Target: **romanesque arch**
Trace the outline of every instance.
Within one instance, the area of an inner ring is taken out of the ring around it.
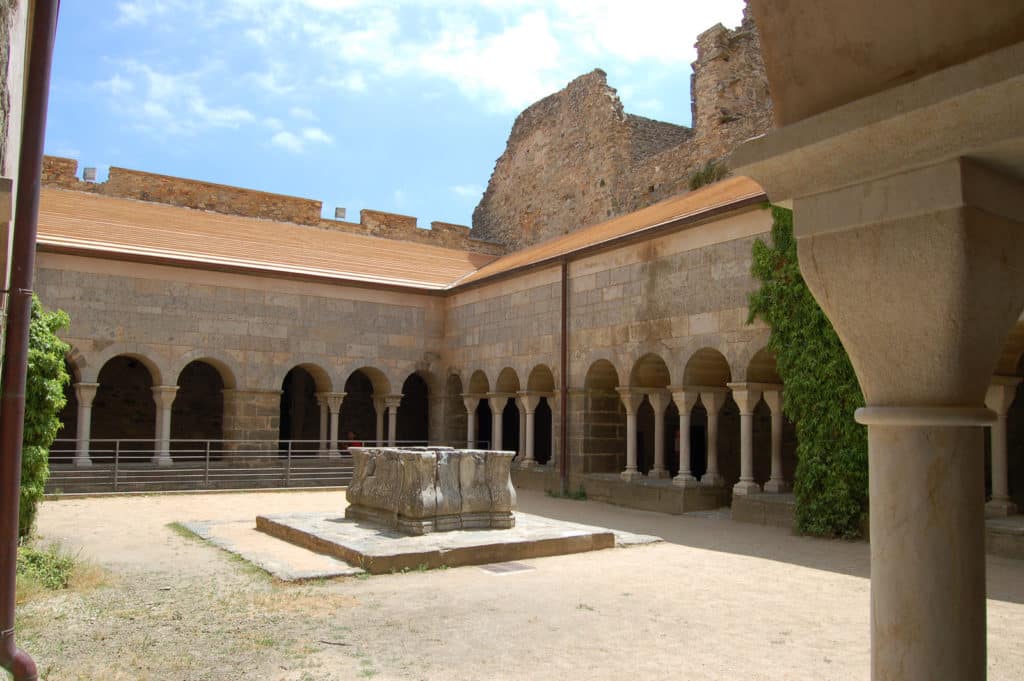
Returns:
[[[404,445],[424,446],[429,444],[429,388],[428,383],[420,373],[414,372],[407,377],[403,383],[401,392],[402,396],[397,415],[397,440]]]
[[[318,454],[321,444],[321,425],[324,421],[318,393],[331,392],[332,386],[329,373],[317,364],[305,363],[296,366],[287,372],[281,384],[279,439],[283,447],[290,447],[293,456],[314,456]]]
[[[671,382],[671,374],[667,364],[661,356],[655,353],[647,353],[639,358],[630,370],[630,387],[636,396],[636,439],[637,467],[640,473],[650,474],[655,467],[659,443],[663,459],[661,464],[654,473],[654,477],[666,477],[678,469],[678,411],[673,402],[668,387]]]
[[[625,464],[626,417],[624,407],[616,390],[619,386],[619,374],[614,365],[606,359],[598,359],[590,365],[584,378],[583,432],[582,443],[583,473],[616,473],[622,470]]]
[[[346,442],[355,441],[365,443],[383,444],[386,440],[386,433],[384,421],[386,406],[385,401],[390,392],[390,382],[384,372],[375,367],[365,366],[352,371],[341,390],[345,393],[339,412],[339,439]]]
[[[704,347],[695,351],[688,359],[683,370],[682,385],[701,395],[691,410],[689,442],[692,475],[706,483],[731,484],[739,478],[739,415],[735,403],[729,398],[727,385],[732,379],[731,368],[724,355],[716,348]],[[709,405],[717,411],[717,421],[714,425],[715,448],[718,464],[718,472],[712,475],[716,480],[704,479],[708,469],[709,429],[708,409]]]
[[[521,408],[517,396],[521,388],[520,380],[515,370],[510,367],[505,367],[500,371],[495,383],[495,391],[490,399],[490,404],[492,415],[500,411],[501,425],[501,436],[500,443],[492,426],[492,447],[511,451],[522,452],[520,441],[523,435],[520,428],[525,422],[520,413]]]
[[[475,446],[489,447],[492,442],[492,426],[493,422],[492,413],[487,395],[490,391],[490,383],[486,374],[481,370],[477,370],[472,373],[470,378],[468,394],[479,399],[475,408],[473,416],[476,425],[475,432]]]
[[[206,361],[194,360],[183,367],[177,377],[178,389],[172,405],[171,434],[171,447],[175,459],[188,458],[205,458],[206,441],[211,441],[212,458],[218,458],[224,446],[219,441],[223,439],[224,402],[223,390],[228,386],[221,369]],[[228,375],[228,381],[233,381],[233,375],[224,367]]]
[[[98,387],[92,404],[90,433],[92,458],[93,462],[112,461],[116,440],[120,461],[149,461],[153,455],[156,432],[156,406],[152,389],[160,380],[153,375],[155,363],[133,355],[118,355],[106,361],[97,374]]]
[[[546,464],[550,461],[553,449],[553,423],[553,412],[550,401],[555,393],[555,384],[553,372],[546,364],[539,364],[530,371],[527,381],[527,393],[542,393],[537,403],[534,418],[534,440],[533,447],[535,460],[540,464]]]
[[[463,383],[461,377],[455,373],[450,373],[447,377],[445,384],[444,415],[444,440],[447,445],[461,447],[467,445],[467,415],[463,395]]]

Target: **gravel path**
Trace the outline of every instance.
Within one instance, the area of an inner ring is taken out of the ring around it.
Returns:
[[[780,529],[734,523],[722,518],[677,517],[549,497],[527,491],[520,493],[520,508],[527,512],[620,530],[661,535],[666,543],[525,561],[531,569],[499,575],[469,567],[292,585],[274,581],[215,547],[178,535],[166,526],[173,521],[248,519],[259,513],[330,511],[344,507],[343,492],[318,492],[176,495],[47,501],[42,507],[38,531],[109,570],[108,585],[84,593],[64,592],[24,606],[19,613],[19,641],[35,655],[48,681],[90,679],[146,681],[254,680],[323,681],[362,678],[459,681],[529,679],[860,680],[868,678],[868,545],[795,537]],[[988,557],[989,680],[1018,680],[1024,661],[1024,561]]]

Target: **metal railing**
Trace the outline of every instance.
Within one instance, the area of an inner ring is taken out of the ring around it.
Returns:
[[[338,442],[338,451],[323,450],[319,440],[292,440],[288,441],[171,439],[166,453],[158,440],[133,438],[115,439],[89,439],[88,460],[79,451],[79,442],[73,439],[55,439],[50,452],[50,477],[46,486],[46,493],[88,494],[93,493],[197,490],[273,489],[277,488],[343,486],[350,484],[353,471],[352,457],[348,452],[349,442]],[[422,441],[400,441],[395,446],[422,446],[429,443]],[[361,441],[362,446],[386,446],[383,442]]]

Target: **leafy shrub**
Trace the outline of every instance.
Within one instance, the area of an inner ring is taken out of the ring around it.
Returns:
[[[691,190],[695,190],[723,179],[729,175],[729,168],[723,163],[710,160],[705,163],[703,167],[693,173],[689,179],[689,186]]]
[[[76,562],[75,557],[68,554],[55,545],[42,550],[26,543],[18,547],[16,570],[17,575],[37,582],[47,589],[54,590],[64,589],[68,587]]]
[[[772,246],[758,239],[753,246],[752,275],[761,281],[761,288],[750,296],[750,321],[759,316],[772,328],[768,346],[777,359],[778,373],[785,384],[783,412],[796,424],[798,462],[794,487],[797,529],[804,533],[852,538],[860,535],[868,500],[867,429],[854,421],[853,412],[865,403],[851,363],[832,325],[811,294],[800,272],[790,210],[773,207]]]

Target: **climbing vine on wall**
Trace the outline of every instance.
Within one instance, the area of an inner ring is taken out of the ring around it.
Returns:
[[[761,288],[750,296],[750,322],[758,316],[772,328],[768,347],[776,356],[778,372],[784,383],[784,413],[796,424],[798,461],[794,485],[797,529],[804,533],[852,538],[860,535],[868,501],[867,440],[866,428],[854,422],[853,413],[864,401],[853,367],[834,329],[807,287],[800,272],[790,210],[772,207],[773,225],[770,245],[758,239],[753,246],[752,274],[761,282]]]
[[[35,296],[32,300],[27,373],[19,527],[19,537],[25,537],[30,533],[34,524],[38,504],[43,496],[45,484],[49,476],[48,457],[50,447],[61,425],[58,416],[66,402],[64,388],[69,380],[64,359],[69,348],[55,333],[69,324],[69,316],[61,310],[46,311]]]

